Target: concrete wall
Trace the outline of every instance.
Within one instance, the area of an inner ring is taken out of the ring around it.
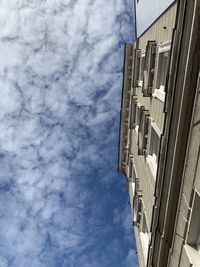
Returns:
[[[155,40],[157,43],[166,42],[172,38],[172,32],[174,25],[175,22],[176,6],[177,8],[176,3],[170,7],[169,10],[162,15],[148,30],[148,31],[143,34],[139,39],[139,46],[143,52],[144,51],[145,51],[146,44],[148,40]],[[141,18],[144,19],[144,16]]]
[[[141,36],[146,29],[166,10],[174,1],[175,0],[161,0],[163,1],[157,0],[135,0],[136,12],[136,17],[137,33],[137,37]]]

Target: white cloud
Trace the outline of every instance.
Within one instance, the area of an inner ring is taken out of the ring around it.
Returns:
[[[7,8],[1,8],[0,24],[0,28],[2,29],[0,33],[0,39],[3,38],[16,38],[18,33],[18,23],[17,23],[19,18],[17,13],[15,9],[10,9],[6,7]],[[8,19],[9,16],[9,21]]]
[[[15,85],[11,82],[7,82],[3,81],[5,82],[0,82],[1,95],[0,100],[0,116],[3,117],[7,115],[13,115],[18,113],[21,107],[21,100],[20,93],[16,90]]]
[[[125,260],[125,266],[128,267],[134,266],[138,266],[138,262],[136,258],[136,254],[134,250],[132,249],[130,249],[127,256]]]

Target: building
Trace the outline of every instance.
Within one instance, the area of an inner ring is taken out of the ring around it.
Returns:
[[[120,125],[118,170],[127,177],[127,182],[138,256],[139,266],[170,267],[179,267],[200,266],[200,95],[200,0],[135,0],[136,22],[137,39],[134,43],[125,45],[123,82]]]

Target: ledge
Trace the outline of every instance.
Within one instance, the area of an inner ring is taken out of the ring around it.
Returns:
[[[163,102],[165,102],[165,95],[164,88],[161,87],[160,89],[155,89],[153,95],[152,93],[153,97],[154,97],[158,99]]]

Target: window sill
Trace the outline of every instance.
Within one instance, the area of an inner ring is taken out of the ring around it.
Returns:
[[[153,98],[154,97],[158,99],[163,102],[165,101],[165,93],[163,88],[159,88],[161,89],[155,89],[153,94]]]
[[[157,170],[156,155],[154,154],[152,155],[148,155],[146,158],[147,162],[149,165],[151,171],[154,178],[156,178]]]
[[[138,138],[138,133],[139,127],[140,126],[136,125],[135,129],[134,129],[136,134],[135,135],[135,140],[137,144]]]
[[[144,257],[145,261],[145,263],[147,262],[147,258],[148,252],[149,242],[148,233],[146,233],[140,232],[140,238],[143,250]]]
[[[143,83],[143,81],[141,79],[138,84],[139,87],[142,87]]]
[[[131,182],[131,186],[133,198],[134,198],[135,192],[135,183],[133,182]]]
[[[184,244],[184,247],[190,262],[191,263],[195,266],[199,266],[200,259],[200,255],[198,251],[191,246],[186,244],[185,246]]]
[[[135,127],[135,131],[138,135],[138,131],[139,127],[137,124]]]

